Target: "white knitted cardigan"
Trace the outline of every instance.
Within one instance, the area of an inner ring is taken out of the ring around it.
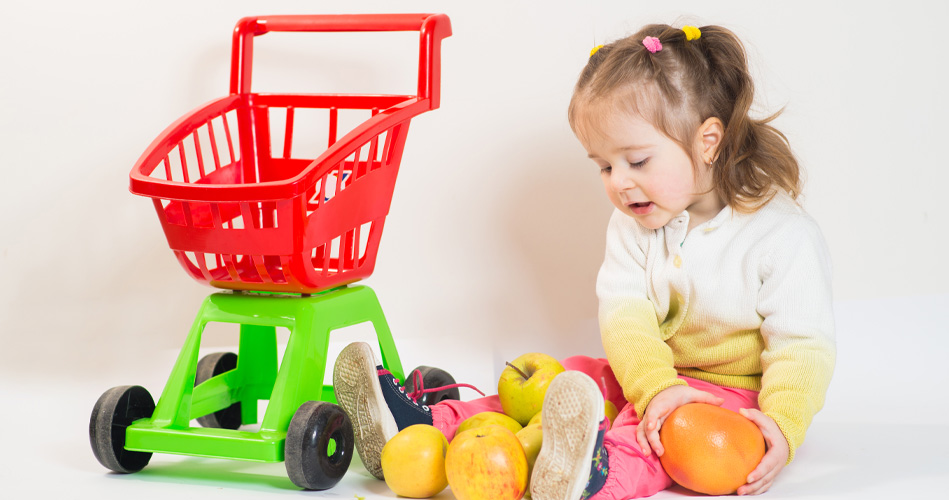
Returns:
[[[777,422],[788,441],[792,459],[815,413],[822,407],[835,362],[834,320],[832,307],[831,264],[826,244],[815,221],[790,197],[782,193],[754,213],[744,214],[726,207],[716,217],[688,231],[689,213],[684,212],[660,229],[648,230],[618,210],[614,212],[608,226],[606,256],[598,276],[597,289],[602,340],[607,356],[628,400],[634,403],[640,416],[654,395],[670,386],[685,383],[676,377],[677,373],[724,386],[760,391],[759,406]]]

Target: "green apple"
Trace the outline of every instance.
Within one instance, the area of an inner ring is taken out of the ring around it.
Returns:
[[[542,411],[540,411],[535,414],[528,423],[525,427],[533,425],[538,425],[539,427],[542,423]]]
[[[512,362],[507,363],[507,367],[501,373],[498,384],[498,393],[503,411],[523,426],[528,424],[532,417],[542,409],[543,401],[547,388],[554,378],[565,370],[561,363],[549,355],[538,353],[528,353],[520,356]]]
[[[528,464],[528,478],[530,478],[536,459],[542,446],[543,438],[543,432],[540,425],[534,424],[525,427],[515,434],[523,447]]]

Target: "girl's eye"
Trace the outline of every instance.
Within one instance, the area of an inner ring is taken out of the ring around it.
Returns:
[[[600,173],[603,174],[607,174],[611,173],[611,167],[610,165],[602,166],[601,164],[600,169]]]
[[[633,168],[642,168],[647,162],[649,158],[647,158],[637,162],[631,162],[630,165]]]

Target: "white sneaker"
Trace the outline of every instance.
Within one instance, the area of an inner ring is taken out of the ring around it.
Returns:
[[[383,395],[378,376],[378,368],[369,344],[361,342],[354,342],[342,350],[335,363],[333,377],[334,391],[337,401],[352,421],[355,441],[355,447],[366,469],[376,478],[384,479],[381,463],[381,452],[385,443],[397,434],[399,429]]]
[[[549,385],[543,404],[543,444],[535,463],[530,484],[531,497],[535,500],[579,500],[590,478],[593,459],[601,423],[605,417],[603,397],[595,381],[584,373],[577,371],[566,371],[557,376]]]

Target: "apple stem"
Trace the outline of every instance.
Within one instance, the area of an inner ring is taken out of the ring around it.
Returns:
[[[520,369],[511,363],[506,361],[505,364],[513,369],[521,376],[525,379],[529,379],[529,376],[527,375]]]

